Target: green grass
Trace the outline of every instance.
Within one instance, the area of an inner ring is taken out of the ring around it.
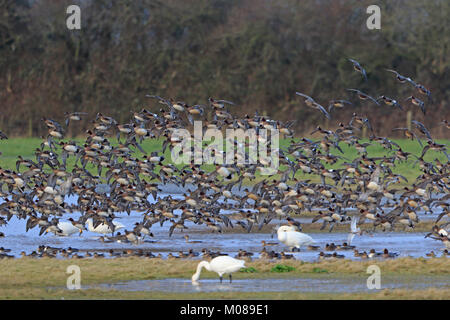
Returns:
[[[393,171],[395,173],[400,174],[407,178],[410,183],[414,181],[421,172],[418,164],[414,166],[413,165],[417,158],[411,156],[406,162],[396,162],[396,166]],[[391,139],[395,142],[398,143],[403,151],[419,156],[422,152],[422,148],[417,141],[413,141],[404,139]],[[371,146],[367,147],[368,157],[383,157],[384,155],[388,156],[393,153],[388,153],[382,146],[377,143],[373,142]],[[447,162],[446,156],[442,153],[429,150],[424,157],[424,161],[433,162],[436,158],[442,162]],[[342,156],[352,160],[360,156],[354,148],[341,143],[340,145],[344,153]],[[436,140],[437,143],[449,145],[450,147],[450,140]],[[342,163],[348,160],[340,160],[331,168],[339,168]],[[333,155],[341,155],[339,151],[333,151]],[[361,142],[370,142],[370,141],[362,139]]]
[[[16,170],[16,164],[17,158],[20,154],[26,159],[35,159],[34,153],[36,148],[39,147],[42,141],[40,138],[13,138],[0,141],[0,151],[2,154],[0,157],[0,168]],[[411,157],[408,161],[397,164],[393,171],[398,174],[402,175],[408,179],[410,185],[421,173],[418,164],[414,166],[413,165],[417,158]],[[345,157],[347,159],[340,159],[335,165],[325,165],[326,168],[340,168],[343,162],[351,161],[360,156],[354,148],[342,143],[340,145],[345,154],[341,154],[337,149],[331,149],[332,154]],[[420,155],[422,149],[417,141],[401,139],[392,139],[401,146],[402,150],[416,155]],[[148,153],[153,151],[162,150],[162,141],[157,139],[145,139],[142,144],[142,148]],[[371,146],[367,147],[368,157],[378,157],[390,154],[377,143],[373,143]],[[425,161],[433,162],[436,158],[442,162],[446,162],[446,158],[444,154],[429,150],[425,156]],[[319,177],[315,175],[309,175],[298,171],[296,175],[296,179],[310,179],[314,182],[319,182]],[[67,169],[71,170],[75,161],[75,157],[69,157],[67,164]],[[290,143],[290,139],[283,139],[279,142],[281,147],[285,147]],[[170,152],[166,150],[165,155],[166,159],[164,163],[170,163]],[[203,165],[202,168],[207,171],[212,171],[213,165]],[[450,140],[437,140],[438,143],[449,144]],[[98,171],[88,164],[87,168],[95,173]],[[139,151],[132,155],[138,158],[142,156]],[[81,139],[73,139],[80,144],[84,141]],[[256,181],[266,178],[266,176],[259,176]],[[362,142],[369,142],[363,139]],[[179,165],[177,167],[181,168],[183,166]],[[281,170],[285,169],[282,165]],[[110,140],[115,142],[115,139]]]
[[[11,138],[11,139],[0,141],[0,151],[2,154],[0,157],[0,166],[5,169],[16,170],[16,162],[18,159],[19,154],[25,159],[30,159],[34,161],[36,160],[35,152],[36,148],[39,148],[43,140],[39,138]],[[155,139],[145,139],[141,146],[148,153],[153,151],[162,150],[162,141]],[[70,171],[75,163],[75,156],[70,156],[67,161],[67,169]],[[79,146],[83,145],[85,139],[75,138],[70,140],[76,141]],[[116,140],[111,138],[112,145],[117,146]],[[132,155],[137,156],[141,156],[139,150]],[[87,168],[92,170],[92,166],[87,165]],[[169,156],[170,152],[166,152],[166,156]],[[81,166],[79,161],[77,165]],[[68,139],[63,141],[69,141]]]
[[[286,265],[284,265],[276,264],[270,271],[270,272],[281,273],[286,272],[290,272],[295,270],[295,267],[290,266]]]
[[[411,184],[422,173],[419,167],[419,163],[415,164],[417,158],[411,155],[406,162],[396,162],[396,166],[393,170],[394,174],[399,174],[405,177],[409,183],[404,183],[402,179],[399,184],[404,185]],[[355,159],[361,156],[354,147],[341,142],[339,145],[343,152],[343,153],[334,148],[330,148],[330,153],[343,158],[339,159],[334,165],[324,164],[325,168],[330,169],[337,169],[342,168],[342,164],[346,162],[351,162]],[[366,149],[368,153],[367,157],[376,157],[391,156],[395,152],[384,149],[379,143],[369,141],[368,139],[360,139],[359,143],[372,143]],[[417,141],[413,141],[405,139],[390,139],[399,145],[403,151],[415,155],[420,156],[422,152],[422,148]],[[445,154],[430,150],[429,150],[424,157],[424,161],[433,162],[437,159],[442,162],[448,162]],[[316,175],[311,175],[305,174],[299,170],[295,177],[298,179],[311,179],[312,182],[319,182],[320,178]],[[450,146],[450,140],[441,139],[435,141],[438,143]],[[283,140],[279,142],[281,147],[289,145],[289,140]],[[315,136],[317,139],[311,138],[312,141],[320,141],[320,136]]]

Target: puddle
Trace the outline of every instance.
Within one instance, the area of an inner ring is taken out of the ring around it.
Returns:
[[[93,288],[112,289],[123,291],[144,291],[167,292],[181,293],[206,292],[297,292],[343,293],[378,291],[377,289],[369,290],[366,283],[367,279],[364,277],[344,278],[340,279],[324,277],[326,278],[296,278],[274,279],[244,279],[234,280],[230,284],[225,278],[222,284],[218,279],[200,279],[198,285],[193,285],[189,279],[182,279],[146,280],[122,282],[111,284],[103,284],[92,286],[83,286],[83,289]],[[438,288],[450,288],[450,279],[441,277],[395,278],[390,278],[382,277],[381,284],[381,289],[409,289],[413,290],[424,289],[429,287]]]

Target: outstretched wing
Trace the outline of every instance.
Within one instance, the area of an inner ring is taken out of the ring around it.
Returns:
[[[308,99],[314,100],[311,98],[311,97],[305,94],[298,92],[295,93],[298,95],[304,97]]]
[[[326,111],[324,107],[317,103],[313,104],[329,119],[331,119],[330,114]]]

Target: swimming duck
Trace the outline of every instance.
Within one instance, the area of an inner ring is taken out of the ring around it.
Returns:
[[[369,257],[367,253],[367,252],[364,251],[360,256],[361,259],[368,259]]]
[[[189,258],[195,257],[199,256],[199,253],[194,251],[192,250],[194,249],[189,249],[188,254],[187,254]]]
[[[321,251],[319,254],[319,259],[331,258],[332,256],[332,254],[325,253]]]
[[[355,248],[355,246],[348,245],[347,242],[345,242],[341,245],[336,245],[336,249],[339,250],[354,250]]]
[[[328,242],[325,246],[325,250],[328,251],[335,251],[337,248],[337,246],[333,243],[328,244]]]
[[[184,237],[185,240],[186,238],[186,243],[201,243],[204,241],[196,240],[189,240],[189,235],[186,234]]]
[[[108,251],[111,257],[120,257],[123,255],[119,252],[115,252],[113,251],[115,250],[111,249]]]
[[[338,252],[334,252],[332,255],[332,258],[336,258],[341,259],[345,257],[344,255],[338,254],[336,253]]]
[[[375,251],[375,249],[371,249],[369,252],[368,257],[371,258],[378,257],[382,255],[382,253],[378,252]]]
[[[385,248],[383,251],[382,257],[385,258],[394,258],[398,256],[400,254],[396,253],[394,253],[387,251],[389,250]]]
[[[356,257],[360,257],[361,256],[363,252],[360,252],[356,249],[354,249],[354,256]]]
[[[263,247],[270,246],[274,246],[278,245],[278,243],[272,242],[267,242],[264,240],[261,241]]]
[[[280,258],[283,260],[287,260],[291,259],[295,260],[295,259],[294,255],[290,254],[286,254],[283,252],[280,253]]]
[[[169,254],[168,252],[167,259],[172,260],[173,259],[177,259],[181,257],[177,256],[174,255],[170,252]]]

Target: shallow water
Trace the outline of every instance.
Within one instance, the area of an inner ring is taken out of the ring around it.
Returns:
[[[9,253],[20,257],[20,252],[24,251],[28,254],[37,249],[39,245],[48,245],[53,247],[66,248],[70,247],[92,251],[106,251],[110,249],[124,249],[128,248],[149,250],[155,253],[160,253],[165,257],[169,252],[177,254],[180,250],[186,252],[190,249],[198,252],[205,248],[235,256],[240,248],[254,253],[253,257],[257,257],[262,249],[261,241],[278,242],[276,246],[268,246],[267,250],[274,250],[278,252],[288,249],[275,238],[271,238],[271,234],[259,233],[213,233],[205,232],[205,227],[196,225],[191,222],[185,222],[188,228],[185,232],[175,231],[172,237],[168,237],[169,221],[161,227],[158,223],[152,226],[153,238],[146,238],[147,242],[136,245],[124,243],[103,243],[99,241],[99,235],[85,230],[81,236],[77,234],[67,237],[60,237],[50,234],[39,236],[39,228],[35,228],[26,232],[26,220],[20,220],[13,216],[7,226],[0,227],[0,231],[4,233],[6,237],[0,239],[0,246],[13,250]],[[430,239],[424,239],[425,232],[377,232],[371,236],[367,235],[355,237],[352,243],[359,250],[368,252],[371,248],[381,252],[385,247],[393,252],[397,252],[402,256],[421,257],[432,250],[438,252],[444,248],[441,242]],[[333,242],[337,244],[347,241],[347,233],[309,233],[323,251],[325,244]],[[141,221],[141,213],[133,212],[129,215],[123,213],[117,220],[126,226],[126,229],[131,230],[135,222]],[[319,251],[310,251],[303,249],[302,251],[293,253],[295,258],[307,261],[317,261]],[[179,190],[166,186],[167,191],[175,198],[181,197]],[[349,259],[360,259],[353,256],[353,251],[338,251]],[[80,213],[72,213],[64,216],[60,221],[64,221],[70,217],[78,220]],[[184,234],[189,234],[190,240],[203,241],[200,243],[185,243]],[[75,197],[70,197],[65,200],[70,203],[75,202]],[[312,218],[300,218],[301,222],[310,222]],[[420,219],[431,216],[422,214]],[[163,193],[158,196],[165,196],[169,194]],[[154,202],[151,196],[149,202]]]
[[[83,289],[93,288],[112,289],[124,291],[150,291],[183,293],[204,292],[305,292],[327,293],[360,292],[378,291],[378,289],[368,289],[367,284],[367,278],[361,277],[332,278],[325,276],[316,278],[258,279],[245,279],[233,280],[231,284],[226,278],[222,283],[217,279],[201,279],[195,286],[189,279],[141,280],[91,286],[83,286]],[[450,279],[441,277],[419,277],[415,278],[407,277],[396,278],[388,277],[381,277],[381,289],[425,289],[429,287],[438,288],[450,288]]]
[[[278,252],[289,250],[286,246],[280,244],[276,238],[271,238],[271,234],[261,233],[195,233],[189,229],[184,232],[174,232],[173,237],[168,237],[168,226],[153,225],[152,230],[154,238],[146,238],[146,242],[136,245],[128,243],[103,243],[98,240],[98,234],[86,231],[80,236],[76,235],[69,237],[60,237],[49,234],[40,236],[37,228],[24,233],[26,221],[12,218],[7,229],[2,230],[7,237],[0,239],[0,246],[11,249],[11,254],[19,256],[21,251],[25,251],[28,255],[40,245],[47,245],[62,248],[73,247],[81,250],[98,251],[106,251],[110,249],[145,249],[155,253],[160,253],[165,257],[170,252],[177,254],[180,250],[186,252],[190,249],[200,253],[203,248],[215,251],[219,251],[234,256],[241,249],[252,252],[256,258],[262,249],[261,240],[278,244],[273,246],[267,246],[266,249]],[[373,248],[378,252],[386,248],[393,252],[397,252],[402,256],[421,257],[432,250],[437,252],[443,249],[442,243],[428,238],[424,239],[425,233],[415,233],[382,232],[371,235],[356,236],[352,243],[361,251],[368,251]],[[328,242],[341,243],[347,241],[347,233],[310,233],[316,244],[321,246],[322,250]],[[317,261],[319,251],[310,251],[305,248],[298,252],[293,252],[294,258],[306,261]],[[132,214],[120,219],[120,222],[130,229],[139,216]],[[338,252],[351,259],[360,259],[353,256],[353,250]],[[203,241],[200,243],[185,243],[184,234],[190,234],[190,241]]]

